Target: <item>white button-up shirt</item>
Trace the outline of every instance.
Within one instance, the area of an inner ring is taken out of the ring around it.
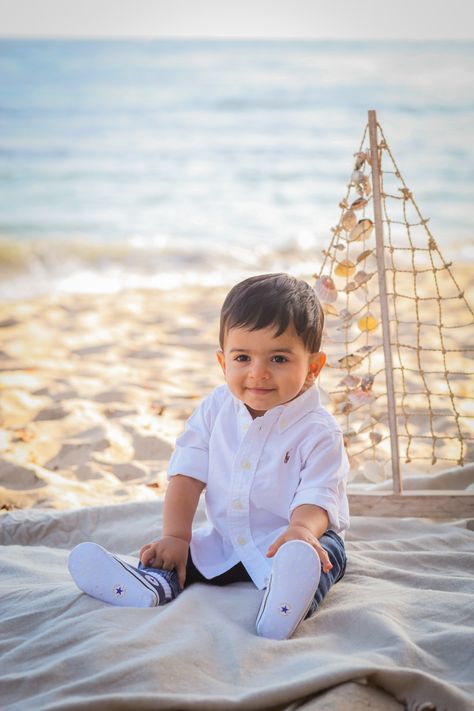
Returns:
[[[273,561],[265,556],[269,545],[286,530],[293,510],[303,504],[318,505],[327,511],[331,529],[340,533],[350,525],[345,480],[349,468],[340,428],[332,416],[320,405],[319,392],[315,385],[289,403],[272,408],[262,416],[253,420],[245,405],[232,395],[225,384],[206,397],[187,422],[185,430],[177,439],[176,448],[169,462],[168,476],[182,474],[206,483],[205,496],[208,524],[194,531],[191,543],[191,553],[195,565],[207,579],[221,574],[241,561],[258,589],[266,588]]]

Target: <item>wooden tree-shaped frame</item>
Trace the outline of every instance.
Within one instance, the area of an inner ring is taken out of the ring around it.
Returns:
[[[376,492],[349,493],[351,512],[355,514],[443,517],[474,516],[474,495],[458,490],[429,490],[404,491],[401,463],[429,462],[430,467],[450,462],[461,467],[473,460],[474,446],[472,394],[469,390],[472,379],[468,358],[474,358],[473,332],[474,314],[448,263],[444,260],[411,192],[403,179],[374,112],[369,110],[368,123],[355,162],[346,196],[340,204],[341,216],[330,243],[323,253],[324,259],[314,287],[326,311],[325,348],[328,353],[329,388],[322,377],[322,387],[327,390],[336,415],[342,422],[353,471],[359,468],[372,482],[392,478],[392,493]],[[367,134],[371,146],[363,151]],[[367,216],[372,207],[373,219]]]

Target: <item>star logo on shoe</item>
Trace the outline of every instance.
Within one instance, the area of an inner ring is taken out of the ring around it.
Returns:
[[[289,604],[285,603],[286,604],[281,605],[279,609],[280,613],[285,616],[291,613],[291,607]]]
[[[122,585],[118,585],[114,587],[114,593],[116,597],[123,597],[126,593],[126,588]]]

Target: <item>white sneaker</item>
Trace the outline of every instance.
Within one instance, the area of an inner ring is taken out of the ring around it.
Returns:
[[[116,557],[98,544],[87,542],[78,545],[71,552],[68,559],[68,567],[71,575],[78,588],[89,595],[104,602],[118,606],[141,607],[151,607],[166,603],[171,599],[171,592],[169,584],[157,571],[157,575],[151,575],[147,572],[143,572]]]
[[[256,630],[258,635],[274,639],[287,639],[292,635],[300,621],[304,618],[310,607],[319,583],[321,572],[321,565],[319,557],[314,548],[308,543],[298,540],[292,540],[282,545],[275,555],[270,580],[265,592],[256,620]]]

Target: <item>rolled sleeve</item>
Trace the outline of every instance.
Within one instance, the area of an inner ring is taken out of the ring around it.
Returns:
[[[348,527],[348,511],[345,482],[348,470],[348,464],[341,433],[337,432],[329,432],[313,449],[307,459],[301,473],[300,481],[290,507],[290,514],[299,506],[306,504],[316,505],[326,510],[329,520],[329,526],[338,533]]]
[[[209,402],[205,400],[195,411],[187,422],[184,432],[177,438],[175,449],[170,459],[167,472],[168,479],[178,474],[185,475],[197,479],[206,484],[208,479],[210,416]]]

